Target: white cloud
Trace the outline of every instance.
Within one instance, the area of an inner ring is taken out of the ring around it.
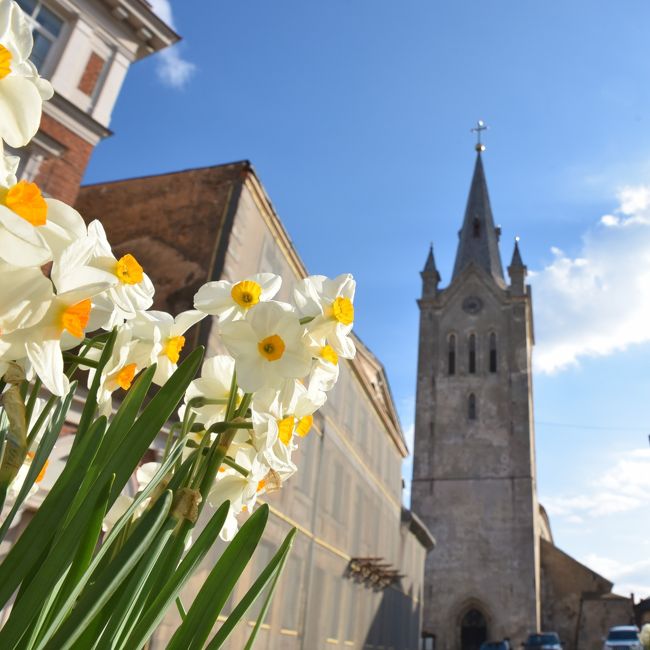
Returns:
[[[623,562],[615,559],[604,557],[594,553],[585,555],[585,564],[598,573],[615,583],[614,591],[623,595],[634,593],[636,597],[641,598],[650,597],[650,559]]]
[[[584,235],[580,254],[573,258],[558,248],[551,248],[554,260],[541,271],[531,273],[531,283],[534,289],[537,342],[535,353],[535,368],[544,372],[553,372],[577,363],[580,357],[604,356],[626,348],[632,344],[650,341],[650,207],[650,185],[623,188],[618,195],[619,207],[611,214],[605,215]]]
[[[187,60],[182,57],[179,48],[179,43],[163,50],[156,55],[158,62],[157,73],[162,82],[169,86],[177,89],[181,89],[185,87],[197,69],[195,64]],[[153,11],[165,22],[173,28],[175,28],[170,0],[150,0]]]
[[[544,506],[550,515],[560,517],[569,523],[579,523],[588,518],[596,518],[614,514],[631,512],[650,505],[650,449],[637,449],[620,454],[609,470],[594,479],[590,494],[571,496],[549,497],[543,499]]]

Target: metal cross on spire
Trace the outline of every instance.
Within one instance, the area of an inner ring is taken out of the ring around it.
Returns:
[[[478,120],[476,127],[471,128],[471,132],[476,132],[477,136],[477,142],[475,146],[476,151],[480,153],[485,150],[485,146],[481,143],[481,133],[489,128],[483,120]]]

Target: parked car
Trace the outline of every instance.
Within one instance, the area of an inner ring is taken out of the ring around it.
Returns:
[[[540,633],[535,633],[531,634],[523,645],[525,650],[562,650],[562,644],[557,633],[553,632],[542,632]]]
[[[511,650],[510,643],[506,640],[502,640],[504,641],[499,641],[485,642],[480,645],[480,650]]]
[[[603,650],[643,650],[639,637],[639,629],[633,625],[617,626],[610,628],[607,638],[604,641]]]

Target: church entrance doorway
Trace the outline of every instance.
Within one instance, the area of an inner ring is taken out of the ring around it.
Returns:
[[[479,650],[481,644],[487,640],[487,626],[485,618],[481,612],[476,609],[470,609],[463,617],[461,623],[461,650]]]

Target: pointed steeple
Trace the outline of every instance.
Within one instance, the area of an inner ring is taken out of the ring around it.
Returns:
[[[515,237],[515,244],[512,259],[509,268],[525,268],[520,252],[519,247],[519,237]]]
[[[487,271],[501,287],[505,285],[498,243],[500,229],[495,228],[481,155],[482,148],[477,148],[477,154],[475,166],[462,228],[459,234],[459,242],[452,279],[456,279],[469,264],[473,263]]]
[[[519,248],[519,237],[516,237],[512,259],[510,264],[508,267],[508,272],[510,279],[510,289],[513,295],[524,295],[526,291],[525,284],[525,280],[527,273],[527,268],[522,259]]]
[[[437,292],[437,288],[441,278],[436,266],[433,251],[433,244],[431,244],[427,258],[423,269],[421,275],[423,282],[423,296],[434,296]]]

